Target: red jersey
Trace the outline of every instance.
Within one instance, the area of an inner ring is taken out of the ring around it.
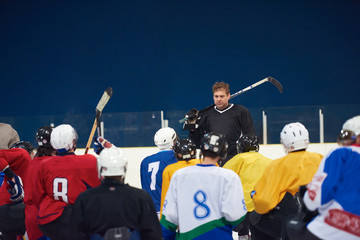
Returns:
[[[38,227],[37,219],[38,209],[34,204],[32,198],[32,194],[35,190],[34,181],[37,177],[39,173],[40,169],[41,163],[44,159],[51,157],[49,156],[45,156],[41,157],[37,157],[32,160],[29,165],[26,176],[26,183],[24,186],[24,190],[25,194],[24,198],[25,208],[25,223],[27,235],[29,240],[35,240],[40,238],[44,235]]]
[[[90,154],[78,155],[71,153],[61,156],[55,156],[47,158],[40,163],[40,168],[38,177],[34,185],[34,189],[32,199],[35,205],[39,208],[38,215],[38,223],[42,225],[53,221],[62,215],[64,207],[74,203],[79,194],[87,189],[100,185],[100,181],[98,177],[97,166],[97,161],[96,157]]]
[[[31,158],[29,154],[26,150],[18,148],[14,148],[12,149],[6,149],[0,150],[0,171],[2,171],[8,166],[8,164],[11,169],[16,175],[21,177],[24,185],[26,181],[26,174]],[[1,185],[0,190],[0,206],[6,204],[12,203],[10,200],[10,195],[7,190],[10,188],[6,181],[9,180],[5,175],[4,179],[4,183]]]

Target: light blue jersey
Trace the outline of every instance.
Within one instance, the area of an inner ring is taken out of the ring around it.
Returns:
[[[158,213],[160,212],[161,193],[162,183],[162,174],[166,166],[173,163],[177,162],[173,150],[164,150],[149,156],[144,159],[141,164],[140,169],[141,184],[143,189],[149,193],[153,200],[155,208]]]

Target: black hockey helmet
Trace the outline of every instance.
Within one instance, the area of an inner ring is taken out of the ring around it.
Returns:
[[[177,160],[185,160],[187,161],[196,158],[196,144],[190,139],[178,139],[175,143],[174,147],[173,147]]]
[[[201,143],[201,150],[203,153],[206,152],[214,153],[219,156],[223,159],[226,158],[227,153],[228,145],[227,141],[224,135],[219,134],[215,133],[206,133],[203,137]]]
[[[236,144],[237,152],[240,153],[252,151],[256,151],[256,153],[259,149],[259,142],[257,136],[253,135],[243,135],[237,140]]]
[[[15,143],[9,148],[11,149],[16,148],[20,148],[24,149],[30,154],[35,150],[36,150],[35,148],[30,142],[26,141],[20,141]]]
[[[36,135],[35,137],[39,147],[44,146],[52,147],[51,146],[50,139],[51,133],[53,129],[53,127],[49,126],[42,126],[37,130]]]

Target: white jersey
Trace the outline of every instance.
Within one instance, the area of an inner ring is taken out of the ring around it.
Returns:
[[[164,239],[174,239],[177,226],[179,227],[176,239],[232,239],[232,228],[241,222],[247,212],[244,202],[243,191],[241,181],[238,175],[231,170],[218,167],[214,165],[205,165],[199,164],[181,169],[175,172],[171,180],[169,188],[165,200],[161,221]]]

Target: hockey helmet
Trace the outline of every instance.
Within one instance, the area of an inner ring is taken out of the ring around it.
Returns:
[[[26,150],[30,155],[36,150],[35,148],[30,142],[26,141],[21,141],[14,143],[10,148],[10,149],[17,148],[21,148]]]
[[[102,177],[111,176],[123,176],[125,177],[127,165],[127,161],[124,154],[121,150],[114,146],[112,147],[103,149],[98,157],[98,162],[99,174],[102,179]]]
[[[186,160],[186,161],[197,158],[196,157],[196,146],[194,142],[190,139],[180,139],[176,141],[174,147],[173,147],[177,160]]]
[[[337,140],[338,143],[342,145],[348,145],[353,143],[357,137],[358,136],[360,135],[360,115],[348,119],[345,123],[344,123]]]
[[[237,152],[240,153],[252,151],[256,151],[256,153],[259,149],[259,142],[257,136],[253,135],[243,135],[237,140],[236,144]]]
[[[43,126],[37,130],[36,135],[35,137],[39,147],[43,146],[46,147],[51,147],[50,139],[51,133],[53,129],[53,127],[49,126]]]
[[[51,133],[50,142],[51,142],[51,146],[59,152],[62,153],[70,151],[72,149],[76,148],[76,144],[78,139],[78,136],[76,131],[71,125],[67,124],[62,124],[56,127],[55,127]]]
[[[307,148],[309,144],[309,135],[308,131],[305,127],[304,125],[299,122],[294,122],[296,123],[292,123],[285,125],[280,134],[280,140],[284,147],[286,152],[290,152]]]
[[[226,158],[227,153],[228,145],[227,141],[224,135],[219,134],[215,133],[206,133],[203,137],[201,143],[201,150],[203,153],[206,152],[210,152],[215,154],[219,156],[223,159]]]
[[[166,128],[162,128],[157,131],[154,136],[154,142],[158,147],[160,150],[171,149],[173,149],[172,148],[177,137],[177,135],[174,129],[169,127],[164,127]]]

